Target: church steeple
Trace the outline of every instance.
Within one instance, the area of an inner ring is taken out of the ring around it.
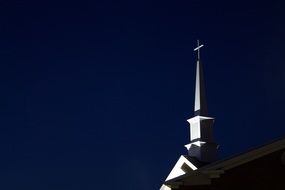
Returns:
[[[212,126],[214,122],[214,118],[208,117],[208,113],[206,99],[203,71],[202,65],[200,59],[200,48],[205,45],[200,45],[198,40],[197,48],[193,49],[198,52],[198,57],[196,71],[196,77],[195,96],[194,117],[187,120],[190,124],[190,143],[184,146],[187,148],[189,156],[194,157],[202,162],[211,162],[216,159],[217,145],[214,141],[213,136]]]
[[[207,106],[206,99],[204,81],[203,70],[202,65],[200,59],[200,49],[204,45],[200,45],[198,40],[198,47],[193,50],[198,52],[198,55],[196,73],[195,99],[194,113],[194,117],[187,120],[190,125],[190,142],[185,146],[188,151],[188,155],[181,155],[177,162],[166,179],[166,181],[176,178],[197,169],[206,164],[212,162],[216,160],[217,150],[218,145],[215,142],[213,136],[212,126],[214,122],[214,118],[208,116]],[[163,184],[159,190],[171,190],[171,188]],[[197,178],[198,181],[201,180]]]

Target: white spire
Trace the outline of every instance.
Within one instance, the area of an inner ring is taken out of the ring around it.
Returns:
[[[198,57],[196,71],[196,78],[195,97],[195,105],[194,109],[195,115],[200,115],[207,116],[208,112],[207,111],[207,106],[205,92],[204,80],[203,69],[200,59],[200,48],[204,46],[203,44],[201,45],[199,44],[199,40],[197,40],[197,48],[194,49],[194,51],[197,51]]]
[[[206,98],[204,81],[203,70],[201,62],[198,59],[197,63],[196,74],[196,79],[195,96],[195,105],[194,109],[195,115],[200,115],[207,116],[208,114]]]
[[[214,142],[213,137],[212,126],[214,122],[214,118],[208,117],[208,113],[206,99],[203,71],[202,65],[200,59],[200,48],[204,46],[199,44],[199,39],[197,42],[198,47],[193,50],[198,52],[198,56],[196,74],[195,98],[194,117],[187,120],[190,124],[190,143],[184,146],[187,148],[189,155],[196,158],[200,161],[205,162],[211,162],[215,160],[216,156],[217,144]]]

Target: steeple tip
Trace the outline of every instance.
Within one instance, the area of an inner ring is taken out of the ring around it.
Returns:
[[[200,58],[200,48],[201,48],[205,45],[203,44],[200,45],[200,43],[198,39],[197,41],[197,47],[193,50],[196,51],[197,51],[197,59],[199,62]]]

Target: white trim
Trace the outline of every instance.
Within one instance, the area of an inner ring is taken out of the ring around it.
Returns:
[[[198,168],[188,160],[185,156],[181,155],[177,162],[169,174],[165,181],[181,176],[187,173],[181,169],[183,168],[181,168],[184,163],[188,165],[186,166],[189,166],[192,170],[196,170]]]
[[[184,145],[187,149],[188,150],[189,150],[192,144],[193,144],[200,147],[207,142],[201,141],[195,141],[197,142],[190,143],[186,145]]]

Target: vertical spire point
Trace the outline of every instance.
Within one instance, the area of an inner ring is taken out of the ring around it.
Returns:
[[[198,60],[197,61],[196,76],[196,80],[195,95],[195,104],[194,111],[195,116],[198,115],[208,116],[207,115],[207,107],[205,90],[204,79],[203,70],[202,65],[200,59],[200,48],[201,48],[205,45],[201,44],[201,46],[198,39],[197,41],[197,47],[193,50],[196,51],[197,51]]]

